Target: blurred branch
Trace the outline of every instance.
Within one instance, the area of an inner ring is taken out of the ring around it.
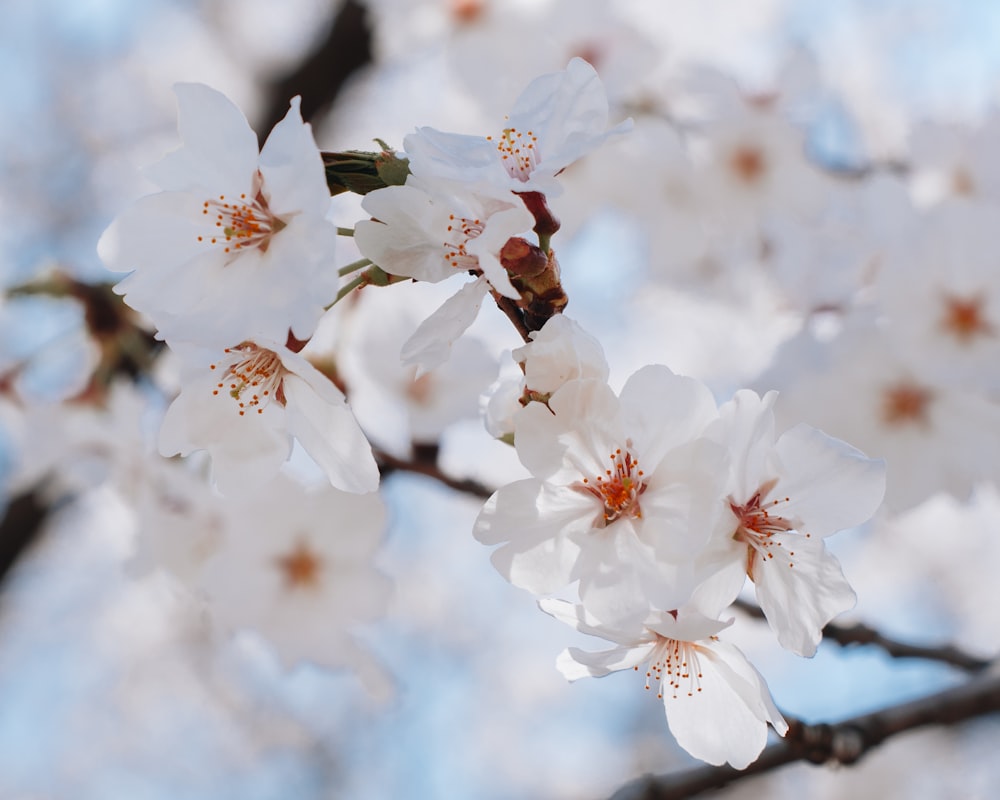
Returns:
[[[356,0],[346,0],[332,21],[327,35],[299,64],[286,74],[270,82],[266,89],[264,111],[255,129],[265,134],[286,115],[290,98],[300,94],[302,116],[307,122],[331,106],[347,81],[355,72],[372,61],[371,37],[364,6]]]
[[[976,671],[984,669],[992,663],[990,660],[973,656],[952,645],[924,646],[903,642],[884,635],[875,629],[862,623],[850,625],[840,625],[831,623],[823,628],[823,639],[830,639],[843,647],[865,645],[874,645],[880,648],[893,658],[918,658],[943,662],[968,671]],[[749,615],[761,619],[765,618],[762,610],[756,605],[745,600],[737,599],[734,605]]]
[[[443,473],[437,464],[437,446],[426,445],[421,447],[414,447],[415,454],[413,459],[401,459],[379,450],[372,449],[382,474],[385,478],[394,471],[416,473],[432,478],[453,489],[485,500],[493,494],[493,490],[474,480],[454,478]]]
[[[41,486],[13,497],[7,505],[6,512],[0,521],[0,582],[2,582],[17,561],[37,539],[41,527],[49,513],[49,503],[42,495]]]
[[[612,800],[677,800],[691,797],[708,790],[721,788],[735,782],[770,771],[787,764],[800,761],[816,764],[853,764],[881,743],[895,735],[928,725],[950,725],[1000,711],[1000,676],[991,671],[971,678],[960,686],[918,699],[848,719],[838,723],[809,725],[797,720],[789,720],[790,730],[784,739],[766,748],[757,761],[741,771],[728,767],[702,767],[662,776],[646,776],[624,786],[612,796]]]

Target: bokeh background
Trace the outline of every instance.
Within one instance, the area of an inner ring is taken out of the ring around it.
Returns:
[[[768,277],[746,266],[746,225],[764,231],[755,200],[711,221],[717,244],[692,243],[651,190],[648,175],[710,192],[676,212],[697,215],[734,197],[692,151],[697,174],[678,164],[677,132],[700,134],[752,101],[776,107],[798,137],[787,151],[837,182],[888,176],[915,208],[941,202],[941,165],[1000,162],[994,128],[1000,78],[1000,6],[989,0],[699,0],[369,0],[362,2],[235,0],[7,0],[0,4],[0,212],[0,286],[10,288],[60,272],[85,282],[112,282],[96,255],[96,240],[116,213],[153,187],[140,171],[177,144],[173,83],[198,80],[227,93],[264,134],[299,92],[321,149],[368,149],[376,136],[396,146],[418,124],[471,133],[491,132],[526,82],[582,54],[594,63],[608,87],[613,119],[636,118],[635,144],[610,149],[568,174],[558,246],[574,316],[603,341],[619,384],[639,364],[656,360],[702,378],[723,397],[744,384],[766,389],[777,352],[824,309],[807,290],[831,253],[893,230],[897,196],[865,206],[872,233],[855,225],[827,240],[813,230]],[[44,522],[0,583],[0,797],[19,800],[139,798],[600,798],[643,772],[664,772],[693,765],[671,740],[660,708],[628,674],[568,686],[553,667],[556,653],[576,640],[498,576],[469,532],[480,502],[421,476],[393,474],[383,492],[390,520],[376,565],[396,586],[386,618],[357,632],[371,662],[362,670],[330,670],[309,662],[288,667],[253,631],[230,636],[206,627],[201,608],[166,573],[129,574],[139,537],[126,499],[114,485],[89,474],[85,490],[45,495]],[[935,495],[832,542],[861,598],[853,617],[915,642],[957,641],[972,652],[992,656],[1000,642],[996,582],[1000,505],[990,469],[971,477],[972,495]],[[50,466],[80,456],[23,420],[29,409],[54,407],[90,363],[84,306],[69,299],[9,297],[0,304],[0,393],[12,399],[0,415],[0,478],[10,533],[13,503],[32,488],[27,463],[44,456]],[[895,739],[854,768],[835,771],[801,765],[726,791],[725,797],[990,798],[1000,781],[998,721],[986,719],[951,730],[930,730]],[[744,619],[736,639],[764,674],[781,709],[808,721],[835,720],[955,684],[963,675],[949,667],[891,660],[879,652],[824,644],[812,661],[782,653],[761,627]],[[516,459],[472,417],[441,434],[445,471],[495,486],[519,475]],[[367,388],[368,426],[390,449],[406,439],[407,409],[378,389]],[[516,341],[502,319],[485,319],[475,329],[495,373]],[[377,360],[370,329],[344,360]],[[361,218],[355,198],[337,204],[338,225]],[[429,310],[444,296],[432,288],[413,290]],[[775,195],[771,225],[797,200]],[[860,266],[850,296],[871,290]],[[148,429],[164,405],[149,393]],[[780,281],[796,287],[775,301]]]

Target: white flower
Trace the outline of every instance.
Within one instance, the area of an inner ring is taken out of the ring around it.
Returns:
[[[887,332],[903,358],[912,364],[913,369],[933,382],[982,391],[996,391],[1000,386],[1000,273],[995,267],[994,240],[1000,221],[997,209],[954,200],[922,214],[907,236],[888,252],[877,282],[880,306],[888,319]]]
[[[831,343],[810,342],[807,334],[790,342],[774,361],[778,368],[761,381],[782,389],[782,399],[775,412],[789,423],[805,420],[833,436],[852,442],[872,456],[885,459],[887,466],[886,506],[897,512],[918,505],[936,492],[945,491],[960,499],[967,498],[976,482],[994,478],[1000,469],[1000,405],[980,392],[973,392],[949,382],[935,382],[921,372],[915,352],[903,357],[885,329],[866,317],[854,316],[846,320],[843,332]]]
[[[561,190],[556,175],[611,136],[631,129],[630,120],[608,130],[608,102],[604,88],[594,68],[581,58],[573,58],[563,71],[543,75],[533,80],[516,101],[503,129],[496,137],[481,137],[447,133],[424,127],[405,138],[404,145],[413,174],[421,177],[440,178],[491,187],[502,192],[538,192],[555,197]]]
[[[369,666],[371,660],[351,635],[354,625],[379,618],[386,608],[391,587],[388,580],[374,569],[373,559],[383,534],[386,513],[378,496],[346,494],[330,488],[310,492],[282,474],[269,485],[268,491],[241,495],[218,505],[226,526],[223,544],[206,564],[198,583],[208,596],[208,611],[215,621],[228,630],[253,629],[267,639],[287,666],[306,659],[328,666]]]
[[[451,187],[456,191],[443,191],[444,187],[411,181],[406,185],[388,187],[369,193],[361,205],[375,219],[358,221],[354,238],[362,254],[387,272],[429,282],[437,282],[458,274],[483,274],[498,293],[516,300],[520,298],[499,260],[499,252],[510,238],[530,230],[534,224],[533,218],[520,202],[503,201],[469,192],[462,187]]]
[[[729,519],[724,525],[726,536],[732,538],[731,556],[745,564],[747,573],[755,584],[758,600],[781,645],[799,655],[813,656],[824,625],[836,615],[854,606],[856,598],[835,557],[826,550],[822,538],[868,520],[880,505],[885,491],[885,464],[807,425],[798,425],[776,438],[772,407],[778,393],[772,392],[763,398],[745,389],[719,409],[719,420],[708,433],[730,449],[731,472],[727,500]]]
[[[646,619],[630,626],[614,627],[602,624],[581,607],[552,598],[539,601],[541,609],[585,634],[600,637],[619,645],[609,651],[589,652],[570,647],[557,658],[557,667],[568,680],[603,676],[622,669],[638,670],[645,663],[645,689],[655,688],[663,702],[668,725],[677,742],[692,755],[713,765],[728,763],[741,770],[756,759],[766,743],[768,722],[783,736],[788,727],[773,701],[763,678],[735,646],[719,641],[715,634],[733,623],[714,620],[691,608],[672,612],[652,611]]]
[[[515,419],[515,444],[519,458],[535,477],[504,486],[487,501],[476,522],[474,533],[483,544],[504,544],[493,553],[493,564],[513,584],[537,594],[556,592],[579,578],[581,599],[603,621],[645,613],[650,604],[671,610],[685,603],[702,577],[694,563],[710,532],[719,494],[718,475],[723,471],[721,448],[697,437],[717,412],[709,389],[694,380],[673,375],[665,366],[648,366],[630,377],[618,398],[603,382],[591,379],[568,382],[551,396],[548,404],[530,403]]]
[[[165,191],[142,198],[115,220],[100,239],[99,252],[106,265],[114,271],[134,271],[115,287],[131,306],[151,316],[163,337],[219,345],[258,337],[285,341],[289,328],[299,340],[309,339],[323,311],[336,295],[340,279],[331,265],[337,230],[325,217],[331,205],[323,165],[308,124],[302,122],[296,97],[287,115],[272,131],[259,155],[256,137],[242,113],[221,94],[201,84],[178,84],[179,128],[184,145],[149,170],[149,174]]]
[[[207,449],[213,460],[213,479],[221,492],[230,493],[271,480],[290,455],[293,436],[321,468],[334,486],[353,492],[370,492],[378,488],[379,474],[369,445],[338,388],[304,358],[275,343],[259,340],[243,342],[218,354],[218,361],[208,365],[205,352],[189,354],[188,379],[167,411],[160,432],[160,451],[163,455],[186,454],[196,450]]]
[[[591,378],[607,382],[609,370],[603,349],[598,341],[573,320],[563,314],[557,314],[549,319],[539,331],[531,331],[528,343],[512,352],[513,359],[521,366],[523,376],[520,381],[499,382],[494,388],[486,405],[486,427],[497,438],[514,434],[514,416],[528,399],[544,400],[568,381]]]

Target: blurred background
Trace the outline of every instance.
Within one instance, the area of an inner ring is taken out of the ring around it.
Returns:
[[[220,630],[185,583],[143,556],[190,532],[182,515],[154,543],[123,477],[145,453],[177,378],[140,320],[126,322],[109,294],[90,295],[85,287],[116,282],[97,259],[96,241],[113,217],[137,197],[157,190],[140,172],[178,144],[173,83],[203,81],[235,100],[262,138],[299,94],[321,150],[373,149],[376,136],[396,147],[415,126],[491,134],[528,81],[581,55],[595,65],[609,92],[612,123],[632,116],[636,131],[567,170],[556,240],[573,316],[604,343],[617,386],[640,364],[658,362],[707,381],[722,401],[741,386],[785,391],[784,423],[811,422],[890,462],[891,504],[874,523],[831,541],[861,599],[852,617],[918,643],[955,642],[976,655],[993,657],[1000,642],[997,459],[999,363],[985,349],[957,376],[910,324],[925,315],[910,285],[970,287],[998,308],[1000,277],[987,242],[974,269],[949,262],[958,246],[912,246],[920,230],[937,230],[939,208],[992,214],[1000,197],[996,104],[1000,87],[1000,6],[988,0],[710,0],[291,0],[280,4],[258,0],[8,0],[1,2],[0,265],[0,513],[0,797],[14,800],[140,798],[601,798],[638,775],[695,765],[671,740],[661,708],[629,674],[568,685],[554,669],[555,656],[577,639],[499,577],[469,531],[482,500],[427,478],[396,471],[383,482],[388,521],[374,566],[394,584],[384,617],[351,633],[360,654],[337,667],[283,658],[260,632]],[[523,475],[512,451],[484,434],[477,399],[497,375],[511,374],[516,335],[499,315],[484,315],[473,330],[482,377],[462,384],[464,420],[436,424],[382,363],[446,294],[422,285],[401,301],[397,287],[338,312],[314,344],[337,356],[360,419],[380,447],[400,457],[431,440],[446,473],[494,487]],[[854,768],[835,770],[800,765],[733,787],[720,797],[990,798],[1000,779],[998,721],[988,718],[947,730],[932,729],[894,739]],[[767,679],[779,707],[808,722],[836,720],[959,683],[958,669],[825,644],[811,661],[781,652],[762,624],[741,617],[732,635]],[[832,407],[864,402],[869,384],[843,365],[865,363],[874,374],[897,368],[955,411],[905,443]],[[131,389],[102,394],[97,414],[75,416],[100,370],[131,376]],[[356,197],[338,197],[333,217],[345,227],[364,216]],[[927,266],[912,250],[947,254]]]

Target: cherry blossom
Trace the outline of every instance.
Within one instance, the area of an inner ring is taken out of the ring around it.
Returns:
[[[363,678],[370,677],[374,663],[352,635],[355,626],[379,618],[387,606],[392,585],[372,564],[385,526],[385,510],[378,496],[349,494],[330,488],[307,490],[286,476],[278,475],[266,493],[243,494],[219,503],[219,512],[225,528],[222,543],[205,564],[199,583],[208,600],[207,606],[211,619],[228,631],[251,629],[266,638],[286,666],[306,659],[329,666],[361,668]]]
[[[271,341],[247,341],[218,352],[193,351],[185,354],[187,375],[180,393],[167,410],[160,433],[159,447],[162,455],[186,455],[196,450],[208,450],[213,461],[213,479],[221,492],[230,493],[271,480],[290,455],[294,437],[337,487],[352,492],[370,492],[378,488],[379,474],[369,445],[341,393],[331,381],[302,357]]]
[[[763,397],[744,389],[719,409],[719,419],[709,434],[729,447],[731,470],[727,498],[728,522],[723,525],[731,538],[730,553],[745,564],[747,575],[754,581],[758,600],[781,645],[802,656],[812,656],[821,637],[822,627],[836,615],[854,606],[856,598],[835,557],[824,548],[823,537],[867,521],[881,504],[885,488],[885,464],[807,425],[797,425],[776,438],[773,405],[778,393],[772,392]],[[733,586],[733,597],[741,586]]]
[[[256,336],[284,342],[289,329],[301,340],[309,338],[326,306],[334,300],[340,280],[332,264],[337,228],[325,218],[331,204],[323,165],[308,124],[302,122],[297,97],[258,153],[256,136],[239,110],[220,93],[201,84],[178,84],[179,128],[184,145],[149,169],[149,176],[165,190],[140,199],[115,220],[100,239],[99,253],[110,270],[131,272],[116,288],[131,306],[151,316],[163,338],[223,345]]]
[[[503,544],[492,554],[495,567],[515,585],[540,595],[554,592],[579,579],[581,600],[601,619],[644,615],[650,603],[662,608],[675,608],[685,603],[702,576],[694,563],[712,531],[723,461],[720,447],[698,437],[717,412],[710,391],[697,381],[672,374],[665,366],[648,366],[630,377],[618,398],[601,380],[572,380],[553,393],[547,404],[533,402],[515,417],[515,446],[520,460],[535,476],[501,488],[487,501],[475,525],[474,534],[484,544]]]
[[[540,192],[549,196],[557,196],[562,191],[556,177],[561,171],[612,136],[630,130],[630,120],[608,129],[608,101],[603,85],[593,67],[581,58],[573,58],[563,71],[543,75],[531,82],[515,102],[502,130],[494,136],[481,137],[442,132],[425,127],[406,137],[404,144],[413,174],[423,177],[446,179],[474,184],[481,188],[491,187],[502,192]]]
[[[538,601],[542,610],[583,633],[610,641],[618,646],[608,651],[588,652],[573,647],[563,651],[557,659],[557,668],[570,682],[585,677],[601,677],[618,670],[645,668],[645,689],[654,690],[663,702],[668,725],[678,744],[695,757],[717,766],[726,762],[741,770],[755,760],[766,744],[768,723],[782,736],[789,728],[772,700],[765,681],[737,647],[719,640],[716,634],[733,623],[709,618],[693,607],[672,612],[652,611],[643,621],[627,626],[604,625],[579,605],[551,598]]]

